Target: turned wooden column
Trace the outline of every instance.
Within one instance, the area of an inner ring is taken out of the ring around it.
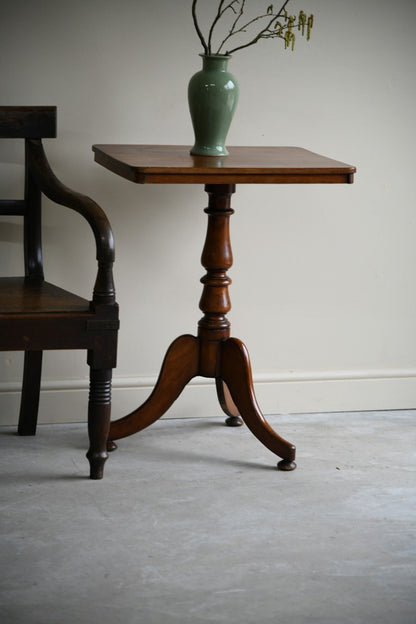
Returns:
[[[199,304],[200,308],[204,314],[198,324],[198,337],[200,341],[200,375],[212,378],[216,376],[217,350],[219,341],[227,339],[230,334],[230,323],[226,316],[231,307],[228,286],[232,283],[226,271],[232,266],[233,261],[229,230],[229,219],[234,211],[230,208],[231,196],[235,191],[235,185],[206,185],[205,189],[209,196],[209,204],[205,211],[208,216],[208,222],[206,238],[201,257],[201,263],[207,272],[201,279],[203,290]]]

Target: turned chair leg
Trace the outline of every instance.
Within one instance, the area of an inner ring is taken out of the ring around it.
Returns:
[[[25,351],[22,389],[19,419],[18,424],[18,434],[24,436],[35,435],[36,433],[39,403],[42,362],[43,351]]]
[[[111,389],[112,369],[96,370],[98,369],[90,369],[90,389],[88,413],[88,429],[90,446],[87,455],[90,465],[90,479],[101,479],[103,476],[104,464],[108,457],[107,444],[110,423],[111,407]]]

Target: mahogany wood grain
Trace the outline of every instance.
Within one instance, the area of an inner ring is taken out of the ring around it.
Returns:
[[[39,279],[38,280],[22,277],[7,277],[2,279],[1,302],[1,315],[21,315],[23,310],[25,314],[62,312],[63,309],[66,313],[75,312],[89,312],[90,305],[89,301],[52,284]]]
[[[146,402],[125,417],[111,423],[109,437],[111,441],[129,436],[151,425],[163,415],[171,406],[191,379],[198,375],[199,351],[198,339],[190,335],[184,335],[177,338],[170,346],[165,356],[156,385]]]
[[[190,155],[188,146],[141,145],[93,145],[96,162],[113,172],[135,183],[176,184],[200,183],[229,184],[275,184],[352,183],[355,167],[298,147],[275,147],[237,146],[229,148],[229,155],[225,157],[209,157]]]
[[[219,377],[225,382],[231,393],[233,400],[243,419],[251,431],[265,447],[284,459],[277,464],[280,470],[293,470],[296,466],[295,461],[296,447],[282,438],[275,432],[266,420],[259,407],[255,396],[249,355],[246,347],[239,339],[231,338],[221,344]]]
[[[217,377],[216,380],[216,384],[217,396],[221,407],[228,417],[225,422],[226,422],[227,426],[233,427],[240,426],[244,423],[240,417],[240,412],[233,400],[229,389],[226,383],[222,379]]]

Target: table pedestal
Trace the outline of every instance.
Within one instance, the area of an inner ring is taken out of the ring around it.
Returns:
[[[279,436],[266,421],[257,403],[254,391],[249,355],[245,346],[240,340],[230,337],[230,323],[226,316],[231,307],[228,287],[232,280],[226,275],[233,262],[229,231],[229,218],[234,212],[231,208],[231,196],[235,189],[235,184],[206,184],[205,189],[209,196],[209,206],[205,211],[208,215],[208,228],[201,261],[207,272],[202,279],[203,290],[199,306],[204,315],[198,324],[198,336],[182,335],[173,342],[166,353],[155,388],[145,403],[125,417],[111,423],[109,438],[109,449],[114,446],[110,442],[131,435],[151,425],[167,411],[193,377],[200,376],[215,379],[220,405],[228,417],[226,423],[232,427],[241,424],[241,418],[262,444],[282,459],[278,464],[279,469],[288,471],[296,468],[294,446]]]

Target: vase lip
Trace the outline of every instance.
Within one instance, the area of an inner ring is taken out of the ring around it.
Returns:
[[[230,59],[232,55],[228,54],[218,54],[214,53],[208,54],[204,53],[200,53],[199,56],[201,56],[203,58],[209,58],[226,59]]]

